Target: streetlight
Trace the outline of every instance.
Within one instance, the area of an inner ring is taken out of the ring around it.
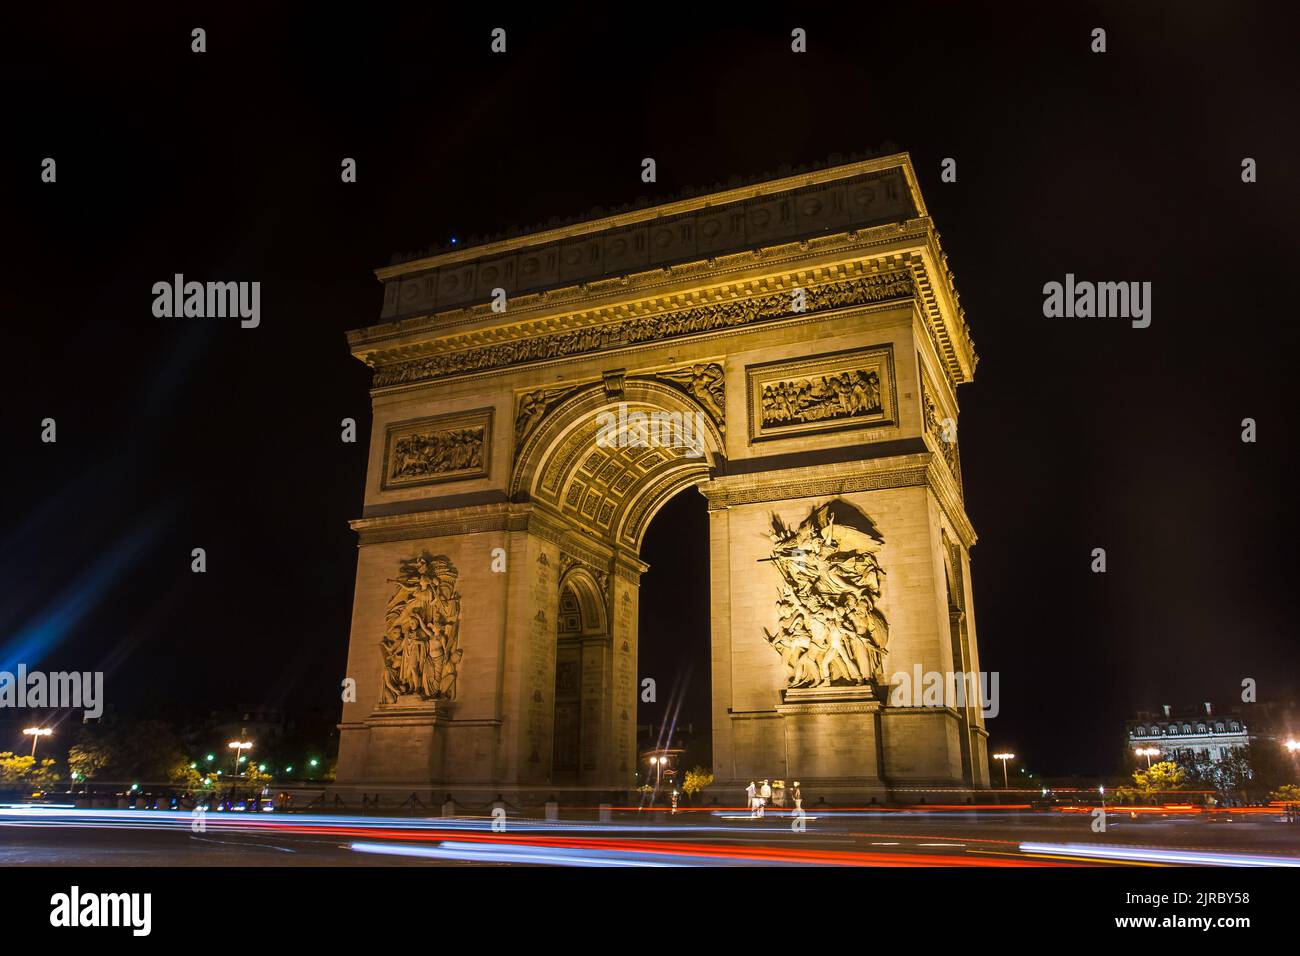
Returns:
[[[1008,788],[1007,775],[1007,762],[1012,759],[1015,759],[1015,754],[1007,752],[1008,753],[997,753],[993,755],[994,759],[1002,761],[1004,773],[1004,789]]]
[[[33,745],[31,755],[34,759],[38,742],[41,737],[52,735],[53,731],[49,728],[44,728],[30,727],[23,730],[23,734],[33,736]]]
[[[241,751],[247,749],[251,749],[254,743],[250,741],[242,741],[236,740],[228,743],[228,747],[235,751],[235,759],[234,770],[236,777],[239,772],[239,765],[242,759]]]
[[[1300,740],[1292,739],[1288,739],[1285,743],[1286,749],[1293,754],[1297,754],[1300,753]]]
[[[1149,770],[1151,766],[1151,759],[1152,757],[1160,754],[1161,752],[1158,748],[1150,747],[1145,748],[1141,747],[1135,749],[1135,753],[1140,756],[1146,756]]]

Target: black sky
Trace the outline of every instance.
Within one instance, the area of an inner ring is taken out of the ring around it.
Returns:
[[[1233,5],[1081,6],[1072,14],[1000,3],[992,6],[809,8],[712,17],[707,7],[654,8],[620,24],[606,11],[535,19],[469,17],[427,5],[384,16],[364,8],[294,7],[274,14],[87,12],[56,6],[12,24],[5,41],[5,394],[0,426],[6,462],[0,530],[0,642],[47,649],[28,665],[109,670],[110,704],[141,715],[173,708],[331,705],[344,667],[356,563],[349,521],[362,510],[368,372],[347,353],[344,331],[378,321],[381,289],[371,273],[397,251],[630,202],[645,193],[639,161],[653,155],[660,175],[651,197],[892,143],[910,152],[960,289],[982,363],[959,397],[968,511],[981,538],[971,560],[983,667],[1001,673],[1002,714],[990,724],[993,745],[1014,748],[1043,772],[1103,771],[1117,764],[1124,716],[1138,707],[1235,698],[1242,677],[1256,678],[1262,698],[1296,694],[1293,366],[1297,139],[1294,34],[1271,15]],[[1042,284],[1070,272],[1084,278],[1153,282],[1153,325],[1042,318]],[[153,318],[151,287],[174,275],[262,282],[262,324]],[[698,539],[699,514],[677,505],[650,534]],[[338,441],[343,416],[364,423],[358,445]],[[642,605],[673,592],[652,570]],[[706,625],[683,637],[676,655],[697,654]],[[1109,53],[1088,52],[1092,27],[1108,28]],[[808,29],[809,53],[788,52],[792,27]],[[488,32],[505,26],[509,53],[490,54]],[[192,27],[207,28],[209,53],[189,53]],[[342,157],[358,159],[359,183],[339,182]],[[207,548],[209,572],[189,573],[191,548]],[[38,181],[43,157],[57,158],[58,184]],[[958,183],[939,182],[941,158],[957,158]],[[1092,548],[1107,548],[1109,573],[1089,572]],[[58,444],[40,444],[42,418],[58,420]],[[1242,418],[1258,419],[1259,443],[1240,442]],[[1259,161],[1259,183],[1240,182],[1244,156]],[[696,669],[691,694],[709,685]]]

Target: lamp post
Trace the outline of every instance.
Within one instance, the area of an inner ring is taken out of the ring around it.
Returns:
[[[238,777],[240,759],[243,750],[251,750],[254,742],[236,740],[228,743],[228,747],[235,752],[234,774]]]
[[[1160,754],[1162,752],[1158,749],[1153,747],[1140,747],[1135,749],[1135,753],[1140,756],[1145,756],[1147,759],[1148,769],[1150,769],[1152,764],[1152,757]]]
[[[31,735],[33,739],[33,743],[31,755],[34,759],[38,742],[41,737],[53,735],[52,729],[48,728],[28,727],[21,732],[26,735]]]
[[[1008,789],[1007,772],[1007,765],[1008,761],[1015,758],[1015,754],[1007,752],[1002,753],[997,753],[993,755],[994,759],[1002,761],[1004,773],[1004,789]]]

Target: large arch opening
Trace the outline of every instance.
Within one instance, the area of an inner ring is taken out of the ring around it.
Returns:
[[[693,742],[689,760],[708,765],[710,758],[708,523],[705,498],[693,489],[713,474],[723,452],[721,425],[710,409],[679,384],[643,377],[584,386],[556,396],[536,423],[523,418],[516,424],[519,453],[511,479],[511,498],[532,507],[530,525],[556,549],[559,567],[556,609],[549,782],[558,789],[627,789],[646,780],[638,729],[646,729],[643,739],[685,755],[684,743]],[[643,544],[653,519],[659,525],[646,558]],[[643,700],[643,680],[654,680],[654,700]]]
[[[681,785],[686,771],[697,766],[712,768],[712,702],[709,540],[707,501],[694,487],[677,492],[651,519],[639,554],[649,568],[642,576],[639,622],[638,675],[655,680],[655,700],[638,697],[637,714],[638,785],[649,785],[659,790],[658,800],[666,803],[665,788]]]

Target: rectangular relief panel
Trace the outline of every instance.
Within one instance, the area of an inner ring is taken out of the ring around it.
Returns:
[[[881,345],[746,367],[750,442],[854,428],[871,428],[898,425],[892,345]]]
[[[387,427],[381,490],[387,491],[444,482],[486,477],[489,473],[493,408],[475,410],[393,423]]]

